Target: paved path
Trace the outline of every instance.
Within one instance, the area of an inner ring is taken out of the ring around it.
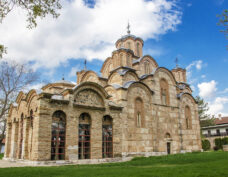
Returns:
[[[0,168],[4,168],[17,167],[32,167],[33,165],[33,167],[37,166],[35,167],[40,166],[54,166],[69,165],[67,164],[33,164],[24,162],[20,162],[5,160],[0,160]]]
[[[31,165],[24,163],[14,162],[12,161],[0,160],[0,168],[16,167],[20,167],[31,166]]]

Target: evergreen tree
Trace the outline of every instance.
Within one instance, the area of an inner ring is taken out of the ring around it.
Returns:
[[[198,104],[198,114],[200,122],[200,126],[202,127],[214,125],[214,117],[207,113],[208,109],[209,111],[208,103],[205,102],[204,99],[198,96],[195,97],[197,98],[195,98]]]

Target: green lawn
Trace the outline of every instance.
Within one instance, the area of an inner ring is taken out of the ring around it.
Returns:
[[[206,152],[202,153],[192,153],[164,156],[144,158],[136,158],[131,161],[122,163],[114,163],[95,165],[75,165],[56,167],[31,167],[9,168],[0,169],[0,176],[9,177],[33,177],[37,176],[42,177],[104,177],[228,177],[228,152]]]

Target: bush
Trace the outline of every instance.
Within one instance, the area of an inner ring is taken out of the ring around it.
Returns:
[[[202,140],[202,147],[204,151],[210,150],[211,145],[210,144],[209,140],[205,139],[206,140]]]
[[[215,147],[216,145],[217,149],[222,149],[222,139],[221,138],[217,138],[213,141],[215,142]]]
[[[222,140],[222,144],[224,145],[228,145],[228,137],[224,137]]]
[[[228,144],[228,137],[223,137],[225,138],[217,138],[213,141],[215,141],[215,146],[217,150],[222,149],[223,149],[223,145],[224,145]]]

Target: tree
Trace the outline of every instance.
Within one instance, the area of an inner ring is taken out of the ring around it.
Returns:
[[[214,125],[214,117],[210,116],[212,115],[207,114],[208,109],[209,111],[208,105],[209,104],[205,102],[201,97],[197,96],[195,97],[197,98],[195,98],[198,104],[198,114],[200,122],[200,126],[203,127],[207,126]]]
[[[218,15],[219,19],[218,25],[222,26],[226,29],[220,31],[225,34],[226,39],[228,39],[228,10],[227,9],[223,11],[221,15]],[[228,45],[227,48],[228,50]]]
[[[59,15],[59,13],[57,13],[57,10],[61,9],[61,7],[60,0],[0,0],[0,23],[2,23],[4,19],[15,7],[19,7],[25,10],[27,14],[27,19],[28,25],[27,27],[31,29],[37,26],[37,22],[36,22],[38,17],[43,18],[47,15],[49,14],[53,16],[53,18],[57,18]],[[5,45],[0,44],[0,58],[2,58],[2,56],[5,52],[6,54],[6,48],[3,46]]]
[[[38,74],[34,72],[30,69],[28,69],[27,65],[22,64],[18,64],[15,62],[11,62],[1,61],[0,64],[0,151],[2,146],[2,142],[5,137],[6,126],[6,122],[10,106],[14,101],[18,92],[24,89],[28,86],[37,81],[38,79]]]

